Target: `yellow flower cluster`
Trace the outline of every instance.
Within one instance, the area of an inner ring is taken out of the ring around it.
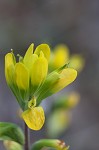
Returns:
[[[52,72],[48,75],[47,76],[48,70],[48,63],[50,55],[50,49],[48,45],[46,44],[41,44],[34,49],[34,44],[31,44],[26,53],[24,57],[19,56],[19,60],[17,63],[13,52],[6,54],[5,59],[5,73],[6,81],[16,97],[20,105],[23,110],[22,116],[28,127],[34,130],[39,130],[43,126],[45,119],[43,108],[39,106],[39,105],[43,99],[61,90],[69,84],[74,81],[77,75],[77,71],[71,68],[67,68],[67,66],[65,65]]]
[[[64,44],[60,44],[56,46],[55,47],[53,51],[51,51],[50,63],[49,61],[50,70],[54,70],[62,66],[67,63],[68,65],[68,62],[70,67],[76,69],[79,73],[83,68],[85,63],[84,59],[81,54],[76,54],[70,55],[69,48]]]

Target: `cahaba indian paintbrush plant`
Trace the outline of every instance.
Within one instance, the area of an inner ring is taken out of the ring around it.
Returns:
[[[31,44],[27,51],[26,52],[24,57],[18,55],[19,59],[18,63],[15,58],[13,50],[5,55],[5,75],[7,83],[10,88],[14,94],[20,106],[23,111],[22,113],[22,117],[27,127],[33,130],[39,130],[43,127],[45,120],[45,116],[44,111],[41,105],[40,104],[44,99],[58,92],[64,88],[75,80],[77,76],[77,72],[75,69],[71,68],[66,64],[61,67],[54,70],[50,73],[48,75],[48,64],[50,56],[50,49],[48,45],[46,44],[41,44],[34,49],[34,44]],[[19,127],[13,124],[8,123],[4,123],[4,122],[0,124],[0,128],[4,131],[5,131],[4,125],[5,126],[10,128],[1,134],[0,132],[1,139],[5,141],[6,140],[10,141],[10,143],[12,142],[10,145],[14,145],[12,147],[16,144],[11,141],[13,141],[17,143],[21,145],[20,149],[22,149],[25,142],[25,145],[25,150],[29,149],[27,141],[27,134],[25,134],[25,141],[24,141],[24,137],[23,132],[19,129],[16,135],[13,133],[15,132],[11,133],[12,126],[16,131],[16,127],[18,129]],[[69,148],[64,144],[65,143],[58,140],[44,139],[38,141],[32,145],[31,150],[39,150],[46,146],[46,147],[50,147],[54,148],[58,150],[66,150]],[[7,136],[10,138],[4,138],[6,131],[7,132],[8,132]],[[10,135],[14,134],[14,138]],[[17,148],[12,150],[18,150],[18,146]],[[18,142],[20,141],[20,140],[24,142]],[[8,149],[11,150],[11,148]],[[21,138],[23,139],[18,139]]]

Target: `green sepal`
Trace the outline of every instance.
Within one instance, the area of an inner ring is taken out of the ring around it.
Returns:
[[[11,90],[15,96],[17,100],[17,101],[22,109],[23,110],[25,110],[26,105],[25,107],[27,100],[28,102],[28,96],[25,97],[25,99],[23,98],[24,94],[24,92],[19,90],[17,86],[14,84],[12,84],[9,86]],[[23,94],[23,95],[22,96],[22,94]]]
[[[67,64],[65,64],[61,67],[55,70],[55,71],[59,73],[61,71],[64,69],[68,68],[69,67],[69,63]]]
[[[59,78],[59,74],[58,73],[54,71],[55,72],[50,73],[47,77],[43,84],[39,89],[36,94],[37,100],[37,105],[39,105],[43,99],[45,99],[47,97],[53,95],[51,94],[55,94],[51,92],[51,87],[52,89],[53,84],[55,84]]]
[[[63,69],[68,68],[68,65],[70,64],[66,64],[61,67],[50,73],[46,78],[44,82],[37,91],[35,95],[37,98],[37,105],[39,105],[43,99],[44,99],[54,94],[55,93],[51,92],[51,89],[56,82],[57,82],[60,77],[60,74],[59,74]]]
[[[19,128],[16,124],[4,122],[0,122],[0,140],[4,140],[2,141],[7,140],[9,140],[14,141],[22,145],[23,145],[25,140],[24,135],[21,129],[22,128]]]

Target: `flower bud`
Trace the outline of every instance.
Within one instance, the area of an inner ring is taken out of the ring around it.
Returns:
[[[5,75],[7,83],[10,85],[13,83],[13,78],[15,66],[15,62],[16,64],[15,59],[13,53],[12,52],[7,54],[6,53],[5,60]]]

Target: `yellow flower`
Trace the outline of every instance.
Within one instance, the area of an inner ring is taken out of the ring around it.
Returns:
[[[69,66],[73,68],[74,68],[79,72],[83,69],[85,62],[84,57],[83,59],[82,55],[78,54],[73,54],[75,55],[72,55],[70,59],[70,63]]]
[[[38,106],[43,99],[61,90],[66,86],[75,80],[77,74],[76,70],[69,68],[65,65],[58,69],[47,75],[48,69],[48,63],[50,55],[50,49],[48,45],[46,44],[41,44],[34,49],[34,44],[31,44],[27,51],[26,52],[24,57],[18,55],[19,57],[19,62],[16,62],[15,56],[14,56],[13,52],[9,53],[5,56],[5,76],[8,84],[11,89],[16,97],[18,101],[18,102],[23,110],[22,116],[28,127],[34,130],[39,130],[43,126],[45,119],[44,111],[42,107]],[[64,51],[67,48],[62,45],[61,48],[63,52],[62,53],[62,57],[65,55],[65,59],[67,57],[67,53],[66,56]],[[57,55],[58,58],[60,54],[60,50],[58,50]],[[62,59],[61,57],[60,60],[62,66],[63,64]]]
[[[42,44],[38,46],[34,52],[34,55],[33,52],[33,46],[35,45],[31,44],[26,53],[23,60],[24,63],[28,69],[30,78],[30,91],[32,96],[36,90],[45,79],[47,75],[48,69],[48,63],[47,59],[49,58],[50,53],[50,49],[48,45],[46,44]]]
[[[63,44],[59,44],[61,45],[58,45],[55,47],[53,52],[51,52],[51,57],[50,62],[49,66],[50,64],[50,70],[52,67],[52,70],[56,69],[64,65],[65,64],[67,64],[69,60],[69,50],[67,46]]]
[[[85,64],[85,61],[82,55],[80,54],[74,54],[70,56],[68,47],[67,46],[63,44],[58,44],[60,45],[55,46],[54,50],[51,52],[51,56],[49,64],[49,70],[51,71],[63,66],[65,64],[69,64],[69,67],[76,69],[78,72],[82,71],[83,68]]]
[[[23,110],[27,108],[26,103],[27,101],[28,103],[29,98],[33,96],[36,90],[44,81],[47,75],[48,69],[48,63],[47,59],[49,58],[50,53],[50,49],[48,45],[47,44],[43,44],[39,45],[33,53],[33,49],[34,45],[32,44],[31,44],[26,53],[23,59],[20,55],[19,58],[19,62],[16,63],[15,57],[13,53],[14,52],[8,53],[5,57],[5,76],[8,84],[15,95],[17,99]]]

